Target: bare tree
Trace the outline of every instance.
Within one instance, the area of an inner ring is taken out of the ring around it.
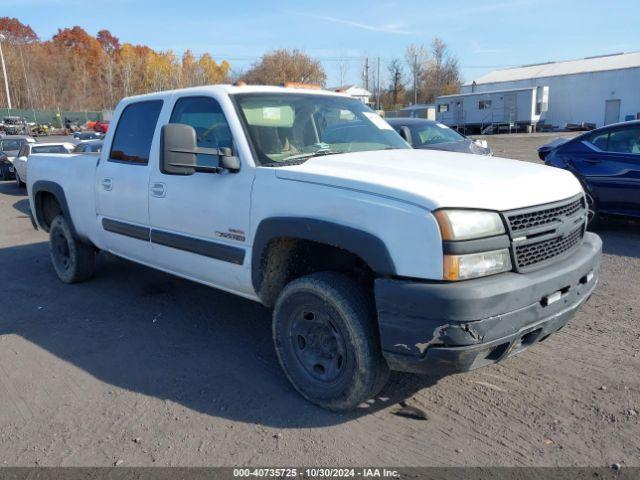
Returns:
[[[342,55],[338,61],[338,65],[339,82],[340,86],[345,86],[346,79],[349,69],[349,60]]]
[[[420,80],[426,68],[429,57],[429,54],[426,48],[421,45],[419,46],[411,44],[406,50],[405,55],[405,61],[411,73],[412,83],[411,91],[413,98],[413,103],[417,104],[420,98],[419,92],[420,88]]]
[[[390,79],[388,91],[388,105],[385,105],[386,108],[397,109],[404,100],[405,95],[404,74],[402,63],[399,59],[394,59],[388,64],[387,68]]]
[[[434,102],[437,96],[458,93],[462,82],[457,58],[450,52],[445,42],[441,39],[437,37],[433,40],[431,47],[431,60],[421,76],[422,83],[421,88],[422,93],[426,102]]]

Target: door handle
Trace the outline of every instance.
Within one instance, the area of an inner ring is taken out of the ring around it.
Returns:
[[[111,191],[113,187],[112,179],[110,178],[104,178],[101,183],[104,190],[107,191]]]
[[[591,164],[596,164],[601,163],[601,160],[595,157],[585,158],[585,162]]]
[[[158,182],[159,183],[153,183],[151,186],[150,191],[151,189],[151,194],[155,197],[161,198],[165,197],[166,193],[166,184]]]

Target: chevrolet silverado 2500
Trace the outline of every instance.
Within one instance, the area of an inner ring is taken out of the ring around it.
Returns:
[[[100,250],[245,297],[273,308],[273,339],[281,366],[294,387],[307,399],[331,410],[348,410],[380,392],[390,369],[437,375],[466,371],[491,364],[518,353],[562,328],[592,293],[597,283],[601,246],[599,236],[586,231],[587,207],[581,185],[571,173],[531,163],[442,151],[414,150],[381,118],[358,100],[327,91],[279,87],[209,86],[126,98],[119,103],[100,155],[33,155],[28,162],[28,193],[35,226],[49,233],[52,264],[61,281],[71,283],[88,279],[94,271],[94,258]]]

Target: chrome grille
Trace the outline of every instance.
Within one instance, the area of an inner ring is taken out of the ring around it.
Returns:
[[[582,197],[567,204],[541,210],[512,215],[508,217],[510,227],[512,231],[519,231],[546,225],[560,220],[564,217],[569,217],[575,214],[580,210],[585,208],[584,198]]]
[[[517,261],[518,267],[525,268],[545,261],[551,259],[571,250],[579,244],[583,236],[584,227],[580,227],[564,237],[557,237],[552,239],[519,246],[515,247],[515,253]]]
[[[576,197],[563,201],[536,207],[505,212],[505,218],[511,238],[514,263],[518,271],[528,271],[536,268],[567,254],[579,246],[584,235],[587,207],[584,196]]]

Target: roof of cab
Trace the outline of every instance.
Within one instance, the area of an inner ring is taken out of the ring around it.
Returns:
[[[156,92],[134,96],[126,97],[124,100],[128,102],[134,100],[138,101],[146,99],[151,99],[166,98],[178,93],[183,94],[193,93],[216,92],[231,95],[243,93],[280,93],[284,94],[293,93],[317,95],[325,95],[341,97],[350,97],[346,94],[317,88],[307,88],[276,86],[252,85],[241,85],[219,84],[217,85],[209,85]]]

